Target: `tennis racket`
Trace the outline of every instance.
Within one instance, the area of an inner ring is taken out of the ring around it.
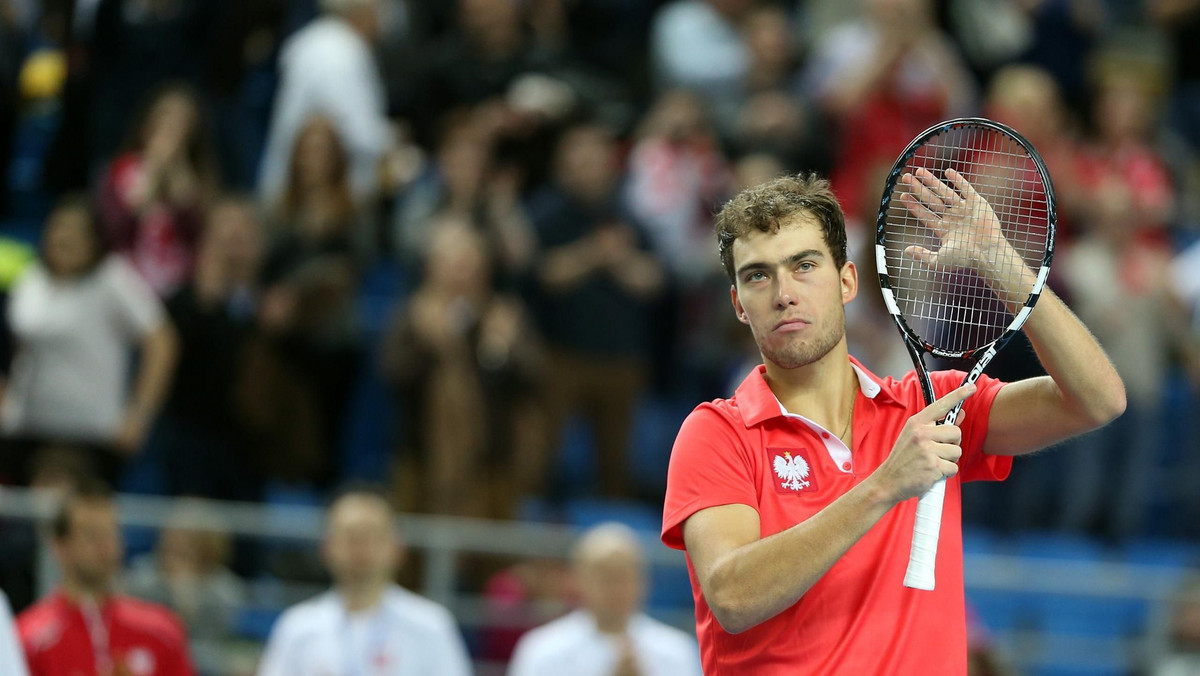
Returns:
[[[882,294],[914,363],[927,405],[936,401],[924,355],[974,361],[962,384],[975,382],[992,358],[1026,322],[1046,282],[1053,254],[1056,218],[1054,191],[1042,158],[1026,139],[1007,126],[983,118],[960,118],[937,124],[916,137],[899,156],[887,178],[877,221],[876,256]],[[931,591],[935,584],[935,562],[945,488],[943,478],[918,500],[912,548],[904,586]],[[961,402],[941,423],[954,424],[961,409]]]

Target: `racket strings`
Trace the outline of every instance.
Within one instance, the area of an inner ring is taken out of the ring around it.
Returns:
[[[935,253],[942,247],[941,237],[908,209],[898,198],[909,189],[899,181],[894,188],[885,223],[885,260],[890,284],[900,311],[911,329],[926,342],[950,352],[972,350],[996,340],[1014,319],[1010,307],[1020,305],[1034,288],[1028,272],[1039,270],[1048,244],[1050,209],[1042,179],[1033,159],[1017,141],[995,130],[973,127],[956,127],[932,137],[909,160],[904,171],[912,174],[922,167],[952,187],[944,172],[953,168],[991,205],[1005,238],[1017,255],[1009,260],[997,261],[991,273],[999,288],[1018,290],[1013,298],[1001,299],[987,282],[973,271],[920,261],[908,251],[915,246]],[[985,212],[977,210],[967,218],[980,218]]]

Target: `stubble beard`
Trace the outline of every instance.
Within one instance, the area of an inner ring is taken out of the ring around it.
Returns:
[[[813,335],[804,339],[799,339],[785,334],[780,344],[771,345],[769,339],[759,339],[759,348],[764,360],[772,363],[784,369],[795,369],[818,361],[831,351],[845,336],[845,326],[843,322],[830,322]]]

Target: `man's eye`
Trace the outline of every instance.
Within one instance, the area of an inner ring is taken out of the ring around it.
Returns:
[[[746,279],[748,281],[759,281],[766,278],[765,274],[759,271],[757,271],[749,274]]]
[[[815,268],[815,264],[811,262],[806,261],[801,263],[796,267],[800,270],[805,272],[810,271]]]

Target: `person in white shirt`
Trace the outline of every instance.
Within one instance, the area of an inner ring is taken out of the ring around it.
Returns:
[[[257,676],[471,676],[472,669],[463,638],[449,610],[397,586],[392,581],[402,558],[403,546],[394,525],[394,513],[385,498],[369,490],[350,490],[335,500],[329,508],[322,553],[334,581],[334,590],[290,608],[281,616],[271,632]]]
[[[8,599],[4,592],[0,590],[0,674],[7,676],[29,676],[28,666],[19,639],[14,619]]]
[[[56,441],[83,444],[104,450],[96,459],[107,481],[121,457],[137,453],[165,397],[172,378],[178,348],[175,332],[157,296],[123,257],[106,253],[99,238],[95,217],[84,197],[68,197],[60,201],[47,220],[42,241],[42,260],[24,271],[11,292],[7,316],[17,344],[11,374],[0,408],[0,425],[7,437],[34,442]],[[135,348],[142,352],[136,370],[132,359]]]
[[[508,674],[516,676],[701,676],[698,644],[691,635],[655,620],[640,611],[645,589],[645,568],[638,539],[633,530],[622,524],[606,522],[587,531],[576,546],[574,566],[582,598],[582,608],[525,634],[517,644]]]
[[[296,136],[312,117],[320,115],[331,119],[349,154],[351,184],[356,198],[367,199],[377,192],[380,161],[394,145],[394,135],[387,113],[385,86],[374,56],[372,45],[381,30],[381,0],[319,0],[324,14],[301,29],[283,44],[279,58],[280,80],[259,176],[259,194],[266,205],[276,205],[282,199]]]

